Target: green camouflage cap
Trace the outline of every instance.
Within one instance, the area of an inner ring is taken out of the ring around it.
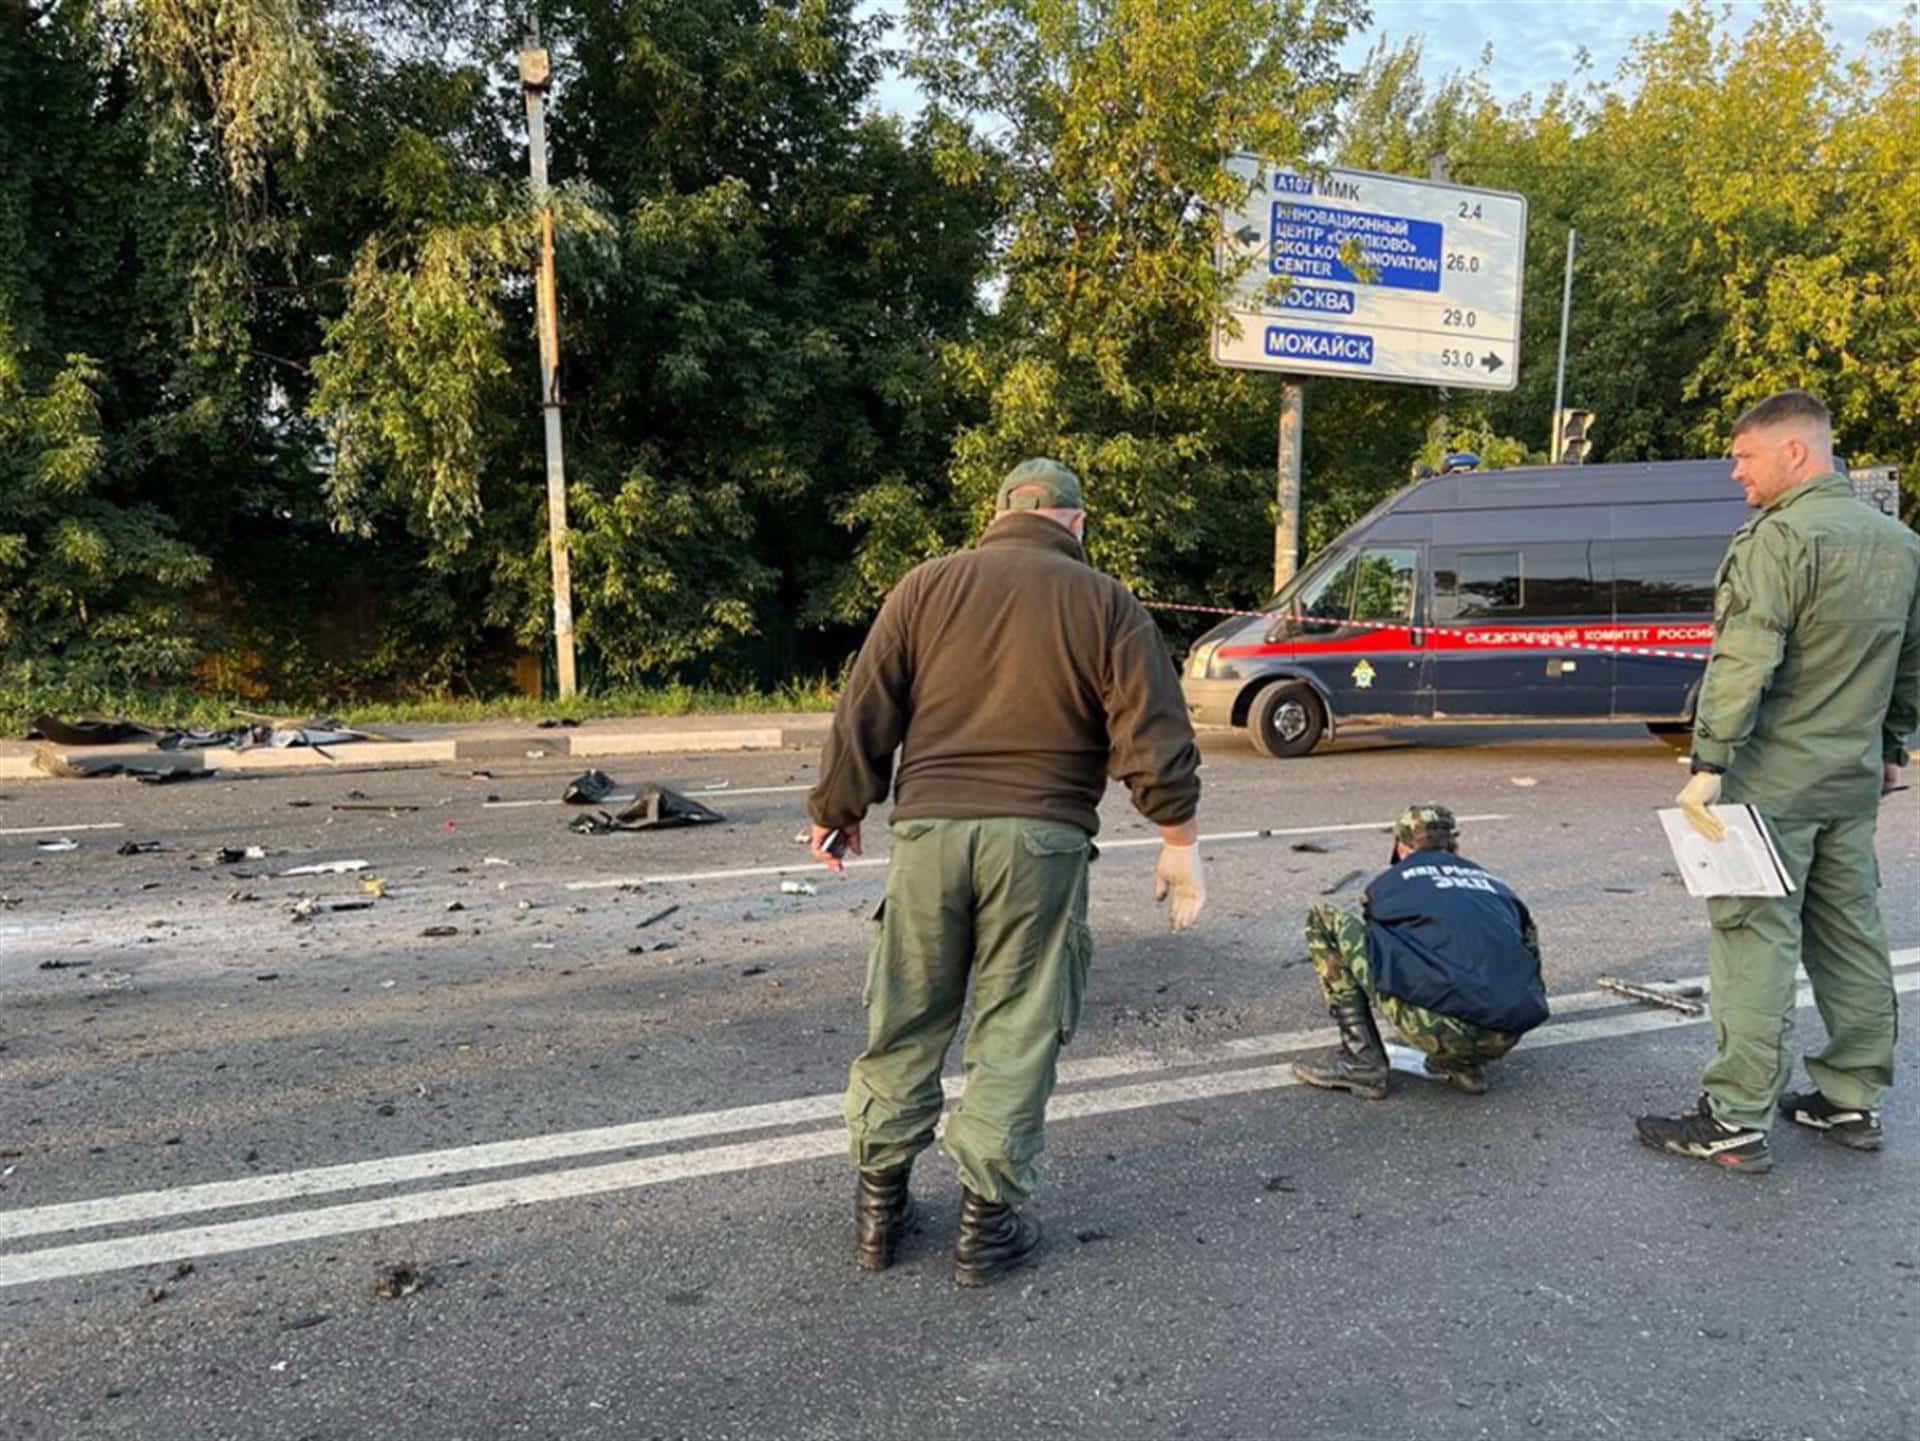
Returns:
[[[1396,840],[1415,849],[1443,849],[1457,840],[1458,831],[1454,813],[1446,807],[1434,804],[1417,804],[1407,808],[1395,823],[1394,832]]]
[[[1084,509],[1079,480],[1073,472],[1054,460],[1034,457],[1023,462],[1007,473],[998,489],[996,500],[996,515],[1012,510],[1053,509]],[[1037,488],[1041,494],[1020,496],[1017,501],[1012,498],[1014,490]]]

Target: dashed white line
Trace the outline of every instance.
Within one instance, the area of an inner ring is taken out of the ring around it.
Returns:
[[[94,831],[120,829],[125,828],[124,823],[118,822],[24,827],[0,829],[0,836],[27,835]]]
[[[565,889],[580,891],[724,879],[762,877],[823,870],[821,863],[811,858],[769,866],[651,874],[569,882]],[[1200,835],[1199,840],[1212,843],[1266,839],[1280,839],[1326,834],[1390,831],[1393,821],[1352,823],[1209,833]],[[1153,836],[1097,842],[1101,851],[1160,845],[1159,837]],[[1458,824],[1482,824],[1512,819],[1503,813],[1457,817]],[[844,864],[847,869],[878,867],[889,863],[886,857],[848,859]]]
[[[145,1235],[65,1245],[0,1257],[0,1287],[36,1283],[475,1214],[828,1157],[844,1152],[845,1130],[836,1128],[380,1199]],[[1055,1123],[1167,1104],[1242,1095],[1298,1085],[1290,1067],[1283,1064],[1186,1076],[1058,1096],[1048,1110]],[[1705,1025],[1707,1019],[1669,1011],[1634,1011],[1544,1028],[1527,1039],[1528,1051],[1604,1037]],[[1895,977],[1898,992],[1920,990],[1920,970]],[[1811,1004],[1811,989],[1803,985],[1796,996],[1799,1006]]]
[[[839,1128],[745,1142],[247,1220],[0,1256],[0,1286],[13,1285],[492,1210],[838,1154],[846,1134]],[[47,1234],[367,1187],[819,1119],[838,1113],[838,1095],[819,1095],[763,1105],[291,1173],[0,1213],[0,1237]],[[1048,1114],[1060,1120],[1287,1087],[1297,1083],[1285,1064],[1157,1079],[1108,1089],[1068,1091],[1056,1096]],[[1161,1056],[1130,1054],[1092,1058],[1062,1066],[1063,1085],[1280,1053],[1326,1044],[1330,1032],[1314,1031],[1244,1038]],[[1526,1050],[1706,1023],[1706,1017],[1636,1009],[1579,1021],[1557,1021],[1528,1037]],[[1619,1004],[1618,997],[1594,990],[1554,999],[1556,1016]],[[1920,990],[1920,947],[1895,953],[1897,992]],[[1802,985],[1797,1004],[1810,1004],[1811,988]]]

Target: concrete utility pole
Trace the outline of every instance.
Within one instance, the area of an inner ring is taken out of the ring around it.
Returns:
[[[1278,517],[1275,530],[1274,587],[1276,592],[1290,580],[1297,570],[1300,514],[1301,453],[1303,442],[1303,383],[1295,377],[1285,376],[1282,382],[1282,400],[1278,426],[1276,460]]]
[[[549,55],[540,45],[536,19],[519,55],[519,73],[527,110],[532,188],[540,211],[540,253],[536,270],[536,316],[540,361],[540,379],[544,425],[550,552],[553,594],[556,669],[559,697],[570,698],[577,692],[571,597],[567,510],[558,383],[559,350],[553,248],[553,225],[548,186],[545,126],[545,96],[551,84]]]
[[[1550,463],[1558,463],[1561,458],[1564,385],[1572,287],[1577,239],[1577,230],[1570,228],[1568,238],[1554,403],[1550,437]]]

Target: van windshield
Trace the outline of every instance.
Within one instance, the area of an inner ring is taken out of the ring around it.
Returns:
[[[1333,588],[1329,584],[1344,567],[1343,563],[1352,552],[1342,549],[1326,551],[1315,557],[1259,608],[1269,613],[1299,609],[1312,613],[1312,605],[1322,598],[1323,593]]]

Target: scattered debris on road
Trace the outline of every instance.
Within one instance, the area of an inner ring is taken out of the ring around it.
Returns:
[[[328,899],[309,896],[299,896],[289,903],[286,908],[289,918],[296,922],[303,922],[320,913],[336,913],[374,909],[373,899]]]
[[[122,718],[81,717],[68,721],[49,713],[40,715],[33,720],[25,734],[26,740],[45,740],[56,744],[83,746],[121,744],[158,739],[162,732]]]
[[[615,816],[603,811],[576,817],[567,828],[579,834],[607,834],[617,831],[643,831],[671,829],[722,822],[726,817],[685,795],[655,783],[647,783],[630,806]]]
[[[644,929],[670,917],[681,909],[680,904],[676,903],[654,913],[641,920],[636,928]]]
[[[415,1294],[425,1282],[424,1271],[409,1263],[396,1263],[382,1267],[377,1274],[372,1294],[377,1298],[392,1300]]]
[[[611,776],[598,769],[590,769],[568,782],[562,797],[564,803],[574,805],[598,805],[614,793],[618,785]]]
[[[223,865],[234,864],[244,860],[258,860],[267,858],[267,853],[264,847],[257,845],[251,845],[243,847],[222,847],[215,855],[216,862]]]
[[[162,842],[158,840],[125,842],[117,849],[116,854],[123,857],[157,853],[163,850]]]
[[[1329,854],[1330,848],[1321,842],[1310,840],[1304,840],[1292,843],[1289,849],[1294,852],[1310,854]]]
[[[457,936],[460,932],[458,927],[451,925],[435,925],[424,928],[419,934],[424,938],[444,938]]]
[[[1536,786],[1538,782],[1535,777],[1521,776],[1510,778],[1510,783],[1516,787],[1529,788]]]
[[[52,852],[69,852],[79,850],[79,843],[67,837],[41,841],[37,843],[37,848],[43,851]]]
[[[1343,890],[1355,881],[1365,878],[1368,873],[1364,870],[1356,869],[1348,872],[1340,878],[1320,891],[1320,895],[1333,895]]]
[[[1642,1003],[1668,1008],[1688,1015],[1705,1014],[1704,988],[1697,985],[1682,985],[1671,982],[1638,983],[1611,976],[1600,976],[1595,981],[1596,987]]]
[[[53,958],[39,962],[37,969],[44,970],[79,969],[88,967],[92,962],[84,960],[66,960]]]
[[[365,869],[371,864],[362,858],[312,863],[296,867],[280,873],[281,877],[314,876],[355,872]],[[249,846],[248,851],[256,849]]]
[[[421,808],[419,804],[394,802],[387,803],[365,802],[334,803],[329,809],[338,812],[372,812],[392,814],[416,812]]]
[[[818,894],[818,886],[810,882],[788,880],[781,883],[780,890],[782,894],[788,895],[811,896]]]

